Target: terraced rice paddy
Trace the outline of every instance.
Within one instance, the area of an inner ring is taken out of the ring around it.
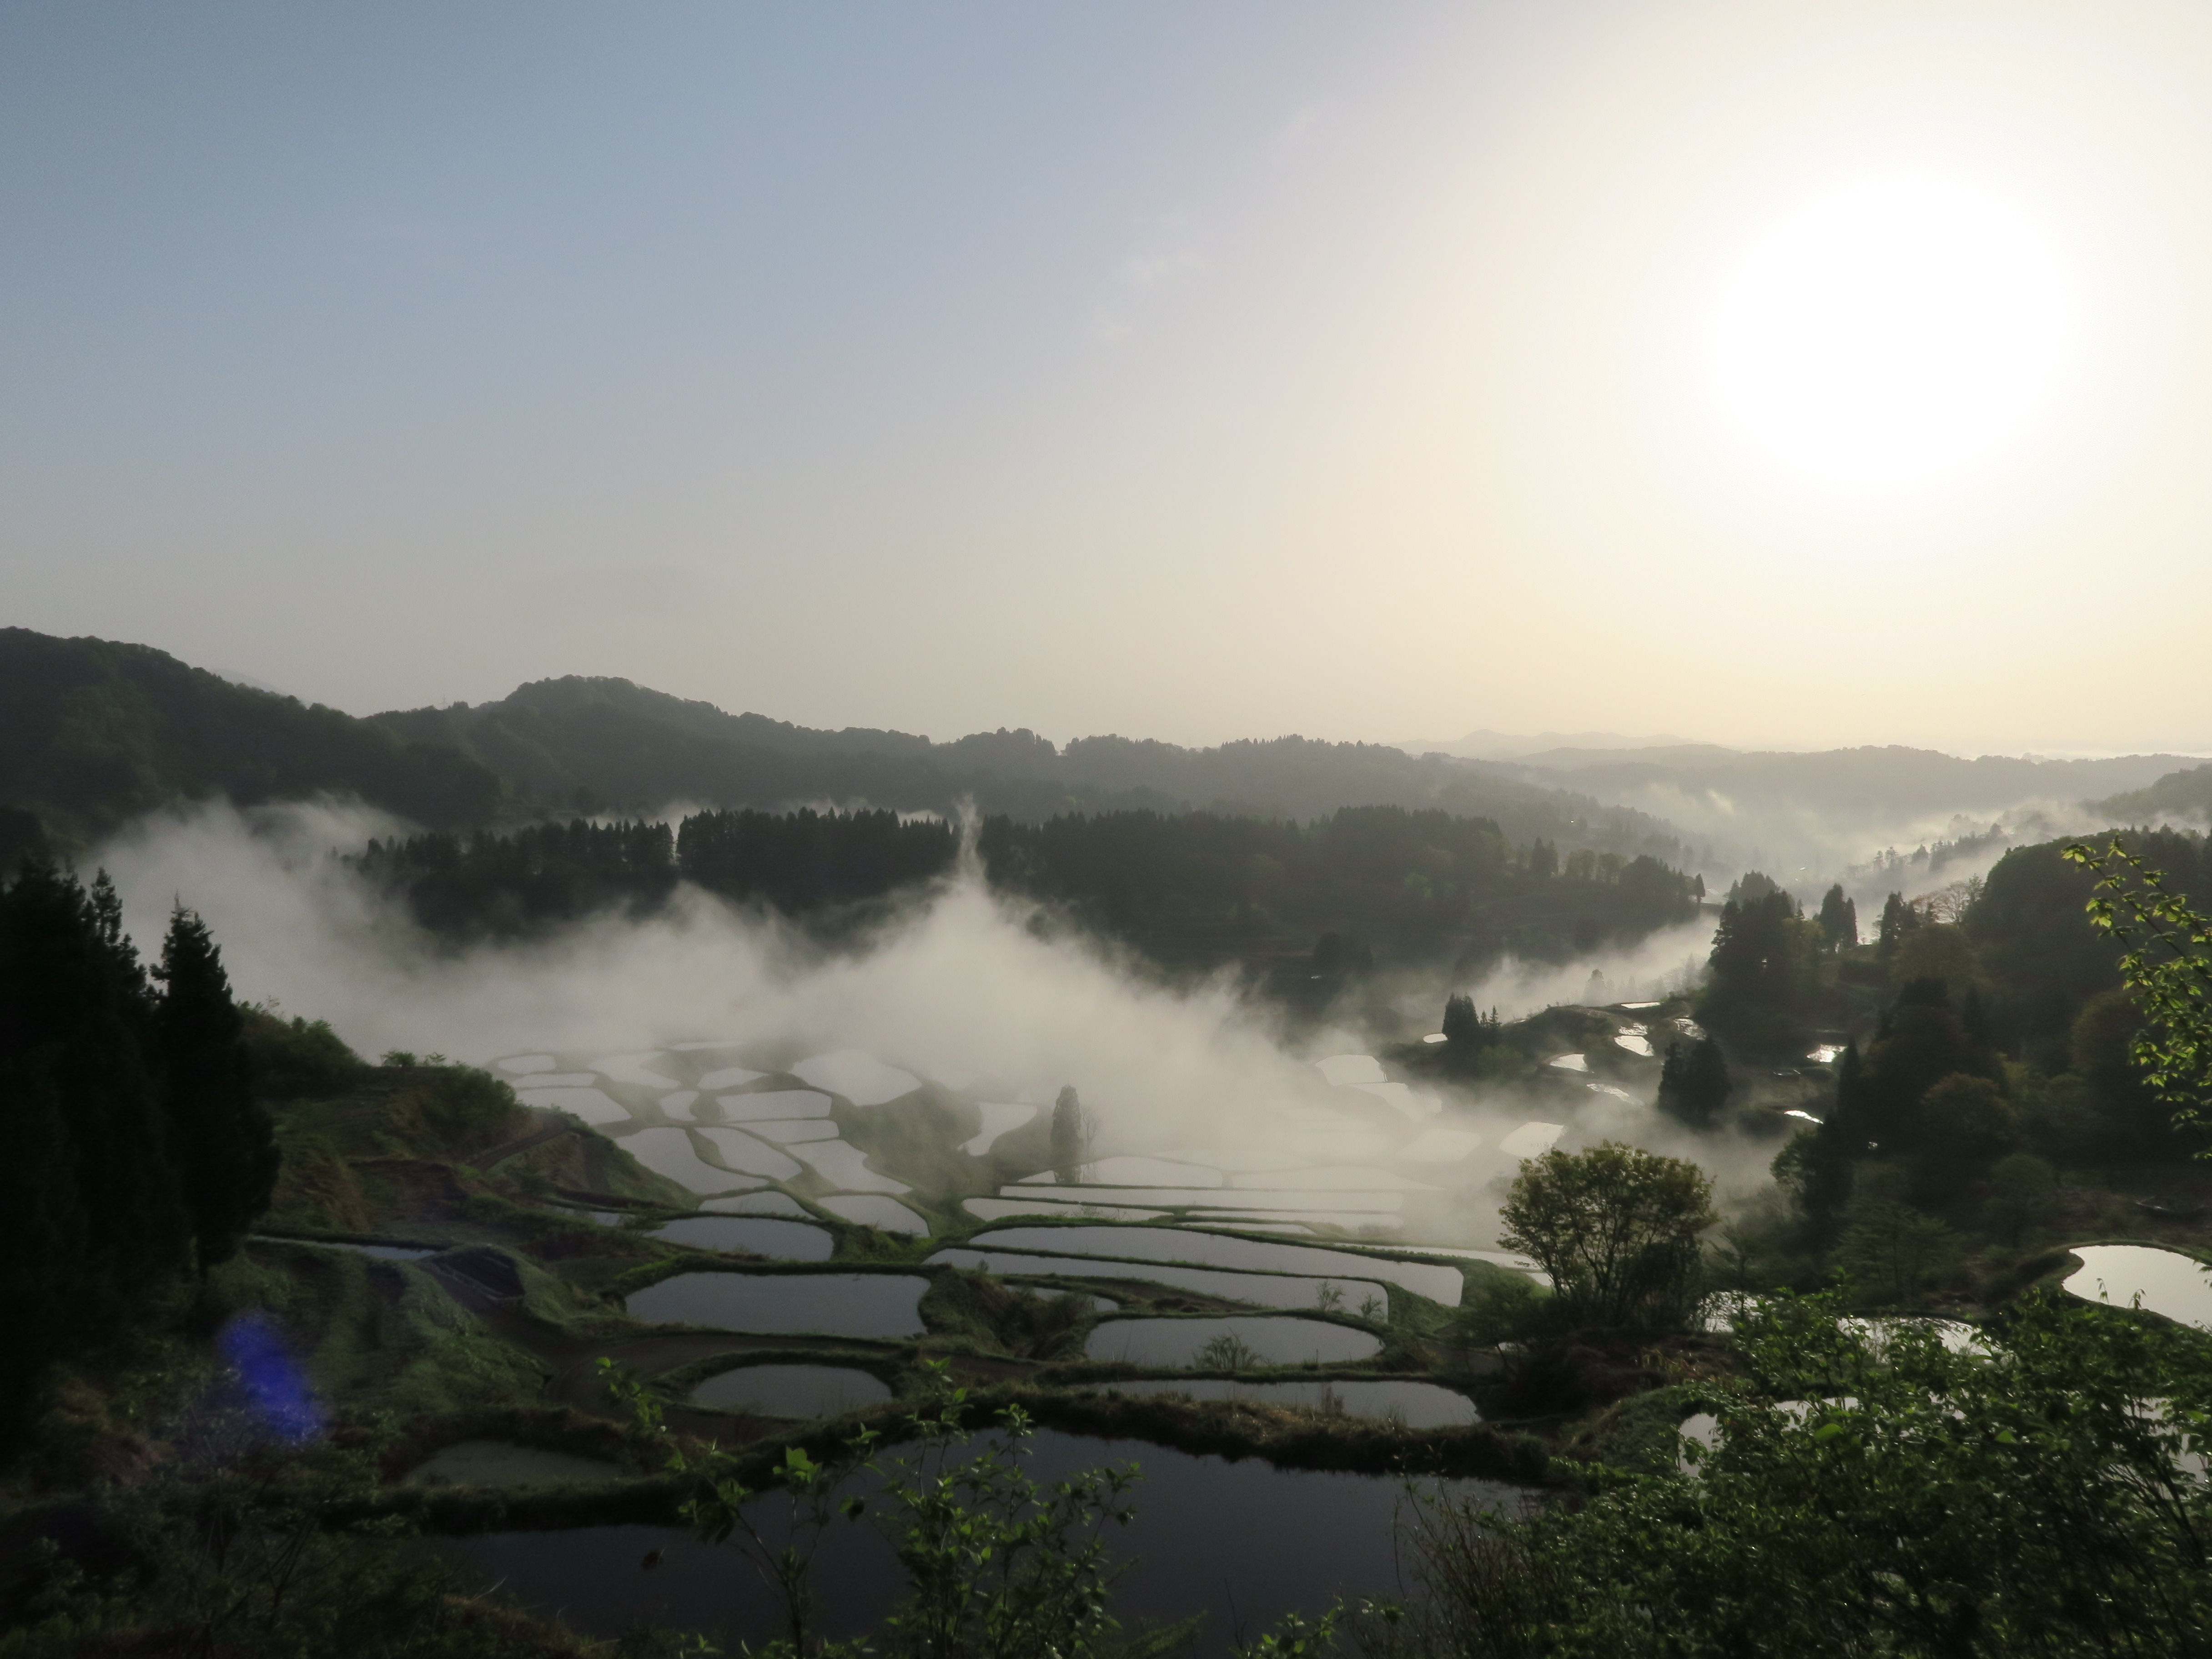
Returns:
[[[765,1183],[761,1177],[778,1173],[774,1164],[750,1174],[739,1173],[725,1165],[707,1163],[691,1136],[708,1133],[673,1127],[638,1130],[618,1143],[640,1164],[696,1194],[709,1194],[756,1188]],[[771,1153],[794,1175],[798,1166]],[[716,1147],[719,1154],[734,1151],[743,1158],[743,1149]]]
[[[818,1200],[822,1207],[846,1220],[890,1232],[917,1237],[926,1236],[930,1230],[927,1221],[913,1208],[890,1197],[871,1194],[842,1194],[825,1197]]]
[[[653,1229],[650,1236],[673,1243],[711,1250],[743,1252],[755,1255],[795,1261],[826,1261],[833,1255],[834,1241],[828,1229],[808,1223],[769,1218],[715,1215],[684,1218]]]
[[[1227,1400],[1294,1407],[1322,1413],[1393,1421],[1413,1430],[1469,1425],[1480,1420],[1475,1404],[1465,1395],[1432,1382],[1395,1380],[1348,1380],[1249,1382],[1228,1379],[1179,1377],[1115,1382],[1100,1385],[1102,1391],[1133,1395],[1176,1395],[1200,1401]]]
[[[1313,1362],[1340,1364],[1370,1359],[1381,1351],[1381,1340],[1372,1334],[1318,1320],[1284,1316],[1234,1316],[1219,1317],[1126,1317],[1101,1321],[1085,1343],[1085,1356],[1096,1360],[1158,1366],[1199,1365],[1202,1350],[1225,1339],[1243,1346],[1258,1364],[1274,1365]]]
[[[979,1249],[1063,1252],[1156,1262],[1176,1262],[1247,1271],[1320,1276],[1352,1276],[1390,1282],[1447,1306],[1458,1305],[1463,1285],[1459,1270],[1304,1246],[1239,1239],[1211,1233],[1140,1227],[1046,1227],[995,1229],[976,1236],[969,1243]]]
[[[684,1324],[742,1333],[817,1334],[896,1340],[917,1335],[924,1329],[918,1306],[928,1282],[920,1275],[857,1273],[749,1273],[739,1272],[683,1273],[630,1294],[624,1306],[631,1317],[648,1322]]]
[[[713,1376],[698,1385],[690,1395],[692,1404],[779,1417],[808,1419],[832,1416],[892,1398],[890,1388],[868,1372],[850,1367],[811,1364],[762,1364],[744,1366]]]
[[[1191,1267],[1149,1262],[1127,1262],[1087,1257],[1035,1255],[998,1249],[982,1250],[961,1248],[937,1251],[924,1265],[954,1267],[999,1274],[1038,1275],[1139,1280],[1226,1300],[1286,1310],[1322,1306],[1323,1297],[1334,1297],[1340,1306],[1351,1310],[1369,1297],[1388,1297],[1379,1280],[1311,1278]]]
[[[2072,1250],[2084,1265],[2063,1281],[2063,1289],[2075,1295],[2120,1306],[2136,1305],[2201,1330],[2212,1330],[2212,1272],[2193,1257],[2174,1251],[2136,1245],[2083,1245]]]
[[[495,1440],[472,1439],[450,1444],[408,1471],[402,1478],[404,1484],[421,1486],[469,1486],[516,1487],[576,1481],[602,1481],[618,1478],[623,1472],[612,1462]]]
[[[1206,1615],[1192,1651],[1200,1659],[1225,1659],[1234,1644],[1296,1612],[1316,1615],[1338,1597],[1394,1594],[1403,1569],[1395,1524],[1404,1499],[1401,1482],[1389,1477],[1279,1469],[1258,1458],[1231,1462],[1130,1441],[1095,1439],[1045,1431],[1029,1441],[1024,1473],[1048,1485],[1104,1462],[1136,1462],[1144,1477],[1127,1497],[1135,1517],[1128,1528],[1109,1529],[1109,1550],[1128,1569],[1116,1581],[1115,1613],[1127,1623]],[[725,1549],[699,1544],[678,1528],[626,1526],[489,1534],[443,1541],[441,1547],[501,1584],[526,1608],[562,1611],[585,1630],[611,1639],[644,1621],[707,1632],[727,1651],[778,1636],[778,1606]],[[865,1523],[833,1528],[817,1559],[816,1584],[830,1638],[848,1638],[876,1626],[891,1610],[902,1581],[883,1536]],[[1498,1482],[1435,1481],[1423,1488],[1517,1514],[1528,1494]],[[763,1498],[750,1514],[772,1549],[786,1541],[785,1519],[775,1499]],[[638,1562],[657,1551],[655,1571],[640,1572]],[[874,1486],[862,1480],[849,1490],[872,1498]]]

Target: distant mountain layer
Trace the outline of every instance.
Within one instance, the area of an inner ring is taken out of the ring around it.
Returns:
[[[60,639],[13,627],[0,630],[0,807],[32,814],[62,842],[94,839],[141,813],[179,800],[222,795],[245,805],[332,793],[354,796],[420,823],[445,828],[484,822],[503,811],[508,791],[495,772],[449,749],[412,744],[397,732],[332,709],[241,686],[146,647],[88,639]],[[7,839],[27,850],[33,843],[31,831],[18,827]]]
[[[1607,799],[1667,789],[1686,793],[1717,792],[1739,801],[1752,799],[1846,814],[1995,811],[2039,799],[2069,804],[2118,789],[2140,788],[2180,766],[2194,764],[2192,757],[2163,754],[2082,760],[1985,756],[1971,759],[1902,746],[1869,746],[1811,752],[1739,751],[1695,744],[1685,750],[1632,751],[1562,750],[1491,765],[1519,778],[1567,783]]]
[[[1456,739],[1408,739],[1395,745],[1413,755],[1440,753],[1464,759],[1520,760],[1546,752],[1601,750],[1641,751],[1656,749],[1711,749],[1716,746],[1694,744],[1680,738],[1662,734],[1638,738],[1604,732],[1510,734],[1481,728]]]
[[[528,684],[498,702],[378,714],[374,722],[414,743],[448,746],[493,769],[532,799],[565,810],[655,810],[674,801],[730,807],[854,802],[951,814],[969,801],[981,811],[1033,822],[1060,812],[1143,809],[1310,819],[1349,805],[1431,807],[1495,818],[1510,841],[1546,840],[1680,862],[1687,853],[1672,824],[1642,812],[1609,808],[1556,786],[1492,775],[1446,758],[1415,758],[1390,745],[1326,743],[1291,737],[1198,749],[1113,736],[1078,738],[1061,749],[1027,729],[978,733],[945,743],[891,730],[814,731],[750,714],[736,715],[617,679],[569,678]]]
[[[1506,837],[1685,862],[1690,854],[1670,823],[1540,781],[1498,775],[1445,757],[1419,759],[1386,745],[1322,743],[1291,737],[1200,750],[1110,736],[1079,739],[1061,749],[1026,730],[978,733],[945,744],[891,730],[817,731],[668,696],[617,679],[565,678],[526,684],[499,702],[357,717],[234,683],[147,647],[0,629],[0,824],[10,846],[87,844],[145,811],[220,795],[246,805],[322,795],[356,797],[429,829],[455,830],[579,811],[658,811],[672,804],[738,808],[835,803],[951,814],[963,804],[1029,823],[1066,812],[1146,808],[1311,819],[1347,805],[1431,807],[1496,819]]]
[[[2116,795],[2094,804],[2097,811],[2117,823],[2147,823],[2166,819],[2212,819],[2212,763],[2169,772],[2144,787]]]

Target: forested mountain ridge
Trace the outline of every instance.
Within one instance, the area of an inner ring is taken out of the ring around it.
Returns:
[[[2149,823],[2169,817],[2212,819],[2212,763],[2169,772],[2146,786],[2093,804],[2094,808],[2115,822]]]
[[[2136,789],[2192,763],[2190,757],[2160,753],[2091,759],[2056,759],[1990,755],[1970,758],[1901,745],[1870,745],[1815,751],[1741,751],[1699,744],[1646,750],[1560,749],[1484,765],[1533,781],[1570,782],[1603,796],[1662,785],[1688,790],[1722,789],[1733,798],[1768,796],[1808,806],[1859,811],[1873,807],[1905,812],[1999,810],[2031,799],[2070,802],[2117,789]]]
[[[676,799],[735,809],[833,800],[949,814],[967,800],[984,813],[1036,823],[1063,812],[1146,810],[1312,820],[1348,805],[1392,805],[1493,817],[1513,841],[1543,838],[1680,865],[1691,860],[1679,832],[1662,819],[1541,784],[1486,775],[1446,757],[1413,757],[1388,745],[1323,742],[1294,736],[1197,749],[1114,735],[1078,738],[1062,749],[1026,728],[975,733],[949,741],[873,728],[819,731],[652,691],[625,680],[574,677],[526,684],[497,702],[386,713],[372,720],[415,742],[448,745],[498,771],[522,792],[556,810],[653,811]]]
[[[148,647],[87,638],[64,639],[9,627],[0,630],[0,808],[35,816],[55,840],[92,840],[142,813],[177,801],[224,796],[243,805],[326,793],[351,795],[428,827],[449,827],[490,821],[507,805],[507,788],[492,770],[451,750],[416,744],[388,729],[328,708],[238,684]],[[4,840],[31,851],[38,838],[20,823]]]
[[[1060,747],[1026,729],[979,732],[945,742],[888,729],[820,731],[673,696],[618,679],[574,677],[532,683],[494,702],[356,716],[232,682],[148,647],[0,629],[0,850],[34,850],[41,840],[82,845],[161,805],[222,796],[244,805],[325,795],[354,796],[432,830],[473,829],[579,812],[658,813],[672,803],[765,810],[829,802],[951,816],[963,806],[1030,823],[1073,812],[1149,811],[1313,821],[1346,806],[1393,806],[1489,817],[1516,843],[1538,840],[1682,866],[1697,862],[1677,829],[1661,818],[1440,757],[1416,758],[1386,745],[1328,743],[1294,736],[1197,749],[1115,736],[1084,737]]]

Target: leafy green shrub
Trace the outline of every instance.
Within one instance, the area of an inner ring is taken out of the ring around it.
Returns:
[[[1526,1341],[1551,1329],[1556,1313],[1550,1297],[1526,1276],[1517,1273],[1486,1278],[1470,1285],[1455,1318],[1456,1331],[1462,1340],[1474,1346],[1490,1347],[1504,1343]]]
[[[1425,1504],[1413,1529],[1422,1599],[1395,1655],[1544,1656],[1544,1659],[1668,1659],[1685,1655],[1881,1655],[1900,1659],[2011,1655],[2206,1654],[2212,1622],[2212,1489],[2198,1470],[2212,1411],[2212,1341],[2179,1327],[2049,1295],[2024,1302],[1984,1354],[1952,1353],[1932,1329],[1869,1331],[1842,1318],[1838,1299],[1779,1300],[1740,1328],[1746,1377],[1705,1388],[1720,1430],[1713,1449],[1640,1476],[1593,1469],[1590,1498],[1516,1521],[1464,1501]]]
[[[270,1006],[240,1008],[256,1091],[275,1101],[328,1098],[357,1085],[370,1068],[335,1032],[325,1020],[310,1022],[296,1016],[286,1022]]]
[[[395,1107],[395,1119],[411,1117],[442,1151],[469,1152],[493,1146],[519,1131],[526,1121],[510,1086],[487,1073],[465,1066],[441,1067],[414,1081]]]
[[[1503,1244],[1526,1252],[1553,1281],[1559,1316],[1585,1326],[1665,1327],[1686,1323],[1697,1302],[1700,1234],[1717,1219],[1710,1212],[1711,1182],[1696,1165],[1609,1141],[1580,1152],[1556,1151],[1524,1161],[1501,1212]]]

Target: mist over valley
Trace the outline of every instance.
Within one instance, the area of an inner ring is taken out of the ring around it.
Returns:
[[[196,3],[0,7],[0,1659],[2083,1659],[2212,1653],[2212,728],[2207,711],[2212,14],[2176,0],[1265,3],[824,7]]]

